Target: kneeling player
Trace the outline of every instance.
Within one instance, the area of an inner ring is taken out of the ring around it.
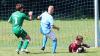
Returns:
[[[74,53],[74,52],[78,53],[82,53],[86,52],[85,47],[87,48],[91,47],[88,45],[83,43],[83,37],[79,35],[78,35],[75,40],[75,41],[70,44],[69,47],[69,52]]]

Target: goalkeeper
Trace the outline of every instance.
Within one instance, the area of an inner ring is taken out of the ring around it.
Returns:
[[[74,52],[77,53],[82,53],[86,52],[85,48],[83,47],[89,48],[90,46],[86,44],[83,43],[83,37],[79,35],[78,35],[75,40],[75,41],[70,44],[69,47],[69,52],[74,53]]]
[[[21,4],[20,3],[16,4],[16,11],[13,13],[12,14],[9,19],[8,22],[12,24],[12,31],[15,35],[17,38],[21,38],[21,40],[18,45],[18,47],[16,51],[19,55],[20,50],[22,52],[28,53],[27,48],[28,45],[30,40],[30,37],[27,33],[22,27],[22,26],[24,19],[29,20],[29,21],[32,20],[32,12],[29,12],[29,16],[25,16],[27,15],[24,13],[23,14],[24,8],[25,7]]]

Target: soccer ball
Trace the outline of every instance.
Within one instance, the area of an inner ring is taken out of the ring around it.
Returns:
[[[85,51],[84,47],[80,47],[77,49],[77,53],[84,53]]]

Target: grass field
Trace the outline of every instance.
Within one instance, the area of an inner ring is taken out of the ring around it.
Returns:
[[[23,27],[28,33],[31,37],[31,41],[28,49],[29,49],[31,53],[29,54],[21,54],[17,55],[15,51],[17,46],[18,41],[19,41],[14,35],[11,30],[12,27],[11,26],[7,21],[0,21],[0,33],[1,31],[0,36],[0,56],[37,56],[35,55],[40,56],[63,56],[67,55],[65,56],[96,56],[94,55],[98,56],[100,55],[100,53],[99,55],[100,49],[98,48],[91,48],[87,50],[88,52],[89,53],[78,54],[74,54],[68,53],[68,46],[71,42],[72,41],[74,40],[76,35],[80,35],[84,36],[85,43],[87,43],[92,47],[94,47],[94,20],[90,19],[91,20],[56,20],[54,24],[58,26],[59,26],[60,30],[60,31],[53,30],[56,34],[58,40],[58,44],[57,53],[55,54],[51,54],[51,41],[49,38],[48,41],[47,46],[45,51],[43,53],[40,49],[40,48],[42,44],[41,41],[42,43],[42,35],[41,35],[39,30],[40,22],[36,20],[29,22],[30,21],[25,21],[23,25]]]

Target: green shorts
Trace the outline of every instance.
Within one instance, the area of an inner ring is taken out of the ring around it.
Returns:
[[[27,34],[26,30],[25,32],[22,28],[20,29],[13,29],[13,33],[14,33],[16,37],[17,35],[17,38],[21,37],[22,39],[26,39]]]

